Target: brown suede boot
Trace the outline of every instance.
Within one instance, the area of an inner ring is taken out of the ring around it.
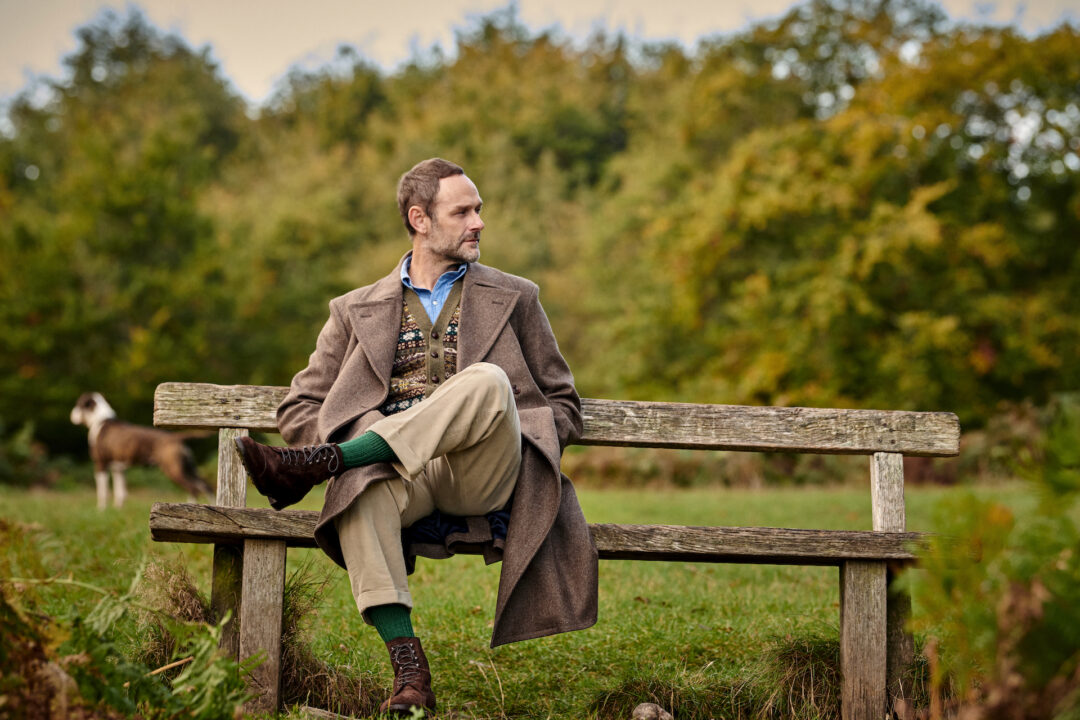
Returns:
[[[338,445],[329,443],[321,445],[292,448],[267,446],[256,442],[249,437],[235,438],[235,443],[247,471],[251,477],[257,490],[267,498],[274,509],[280,510],[299,501],[316,485],[329,479],[344,469],[342,453]]]
[[[436,699],[431,687],[431,673],[419,639],[402,637],[391,640],[385,644],[389,651],[395,676],[392,696],[381,704],[380,712],[407,716],[411,714],[411,708],[415,706],[434,713],[436,705]]]

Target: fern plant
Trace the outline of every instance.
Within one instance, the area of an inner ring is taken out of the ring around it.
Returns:
[[[16,658],[0,652],[0,665],[4,665],[5,716],[14,720],[39,716],[43,708],[81,708],[86,716],[114,718],[136,717],[148,720],[232,720],[240,715],[242,704],[249,698],[244,677],[258,661],[240,664],[218,652],[218,644],[226,618],[216,625],[185,621],[166,616],[160,618],[176,639],[171,666],[183,666],[181,672],[170,680],[161,671],[166,668],[152,669],[128,656],[119,626],[122,620],[136,609],[144,613],[157,611],[139,603],[135,594],[143,573],[140,566],[127,592],[121,595],[73,578],[9,578],[0,582],[0,605],[3,611],[6,646],[26,649]],[[68,585],[92,591],[101,597],[87,614],[74,607],[68,617],[48,618],[34,606],[34,594],[15,591],[33,587]],[[19,532],[8,525],[4,532]]]

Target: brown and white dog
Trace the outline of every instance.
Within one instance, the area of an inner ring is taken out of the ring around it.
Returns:
[[[202,495],[213,497],[213,493],[207,483],[198,473],[192,452],[183,443],[184,438],[198,436],[178,434],[132,424],[117,420],[115,412],[100,393],[90,392],[81,395],[70,415],[72,424],[88,426],[90,455],[94,464],[98,509],[107,507],[108,479],[111,471],[113,483],[113,504],[118,508],[122,506],[127,494],[125,472],[128,467],[155,465],[195,500]]]

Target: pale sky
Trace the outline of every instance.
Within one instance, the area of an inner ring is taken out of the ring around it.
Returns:
[[[438,44],[447,53],[455,48],[454,33],[470,26],[470,20],[508,6],[508,0],[245,0],[142,0],[132,3],[98,0],[0,0],[0,101],[6,100],[27,86],[34,77],[63,77],[62,58],[78,49],[74,30],[96,19],[107,7],[123,17],[131,5],[138,6],[155,27],[178,34],[194,49],[209,45],[225,76],[248,101],[259,104],[269,96],[275,84],[294,64],[313,69],[330,61],[339,45],[350,44],[385,70],[392,71],[418,50],[425,51]],[[741,30],[754,21],[778,17],[795,3],[787,0],[517,0],[518,18],[533,31],[554,28],[570,38],[584,39],[596,30],[621,31],[638,40],[675,40],[691,49],[700,38]],[[1066,20],[1076,24],[1080,18],[1080,0],[942,0],[943,6],[951,19],[1016,24],[1027,33],[1039,33]]]

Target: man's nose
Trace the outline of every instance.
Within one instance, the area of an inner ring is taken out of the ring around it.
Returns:
[[[472,223],[469,229],[472,232],[478,232],[482,230],[485,226],[483,221],[479,214],[474,214]]]

